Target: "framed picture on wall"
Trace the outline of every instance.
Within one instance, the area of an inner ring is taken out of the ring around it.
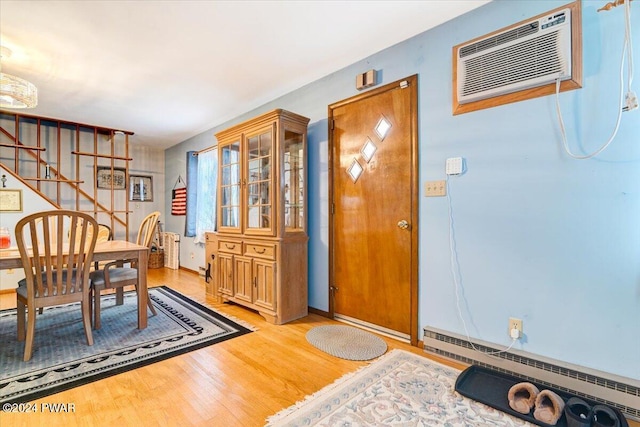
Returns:
[[[22,189],[2,189],[0,192],[0,212],[23,212],[22,199]]]
[[[130,175],[129,182],[129,201],[153,201],[153,191],[152,176]]]
[[[123,168],[113,168],[113,175],[111,167],[102,167],[98,166],[97,169],[96,180],[97,178],[97,188],[102,189],[111,189],[113,183],[113,190],[126,190],[126,170]]]

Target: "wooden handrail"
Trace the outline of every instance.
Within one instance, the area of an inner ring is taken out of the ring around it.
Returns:
[[[22,145],[18,144],[10,144],[0,143],[0,146],[5,147],[22,149],[26,149],[40,151],[46,151],[46,148],[42,147]]]
[[[134,132],[129,131],[112,129],[88,124],[79,123],[58,119],[20,113],[19,116],[23,118],[28,118],[36,120],[40,120],[54,122],[72,126],[74,127],[79,126],[85,128],[99,129],[105,133],[117,132],[121,132],[128,135],[134,135]],[[5,114],[11,116],[17,115],[17,113],[10,111],[0,110],[0,115]]]
[[[79,212],[98,213],[108,213],[112,214],[117,213],[132,213],[135,211],[117,210],[102,211],[94,210],[78,210]]]
[[[60,182],[73,183],[77,183],[81,184],[85,182],[85,181],[70,180],[64,179],[55,179],[47,178],[27,177],[21,177],[23,180],[28,181],[38,181],[43,182],[47,181],[52,182]]]
[[[94,153],[82,152],[76,151],[72,151],[71,154],[78,155],[88,156],[100,158],[104,158],[120,160],[130,161],[134,160],[132,158],[128,158],[121,156],[106,155]]]

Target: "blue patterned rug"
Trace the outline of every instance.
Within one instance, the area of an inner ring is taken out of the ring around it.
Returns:
[[[250,325],[242,325],[166,287],[150,288],[149,293],[158,314],[154,316],[150,315],[147,329],[137,330],[137,300],[135,292],[125,293],[124,305],[115,306],[115,295],[106,295],[102,297],[101,329],[93,332],[94,346],[87,346],[78,303],[43,309],[45,313],[37,315],[33,357],[29,362],[23,362],[24,342],[17,342],[16,309],[0,311],[0,402],[26,402],[191,351],[251,332]]]

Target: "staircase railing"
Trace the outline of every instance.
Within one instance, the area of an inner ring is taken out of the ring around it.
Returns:
[[[134,133],[48,118],[21,114],[0,110],[0,161],[15,179],[20,180],[23,184],[58,208],[64,207],[79,210],[84,205],[91,205],[91,209],[82,211],[91,213],[99,221],[106,214],[111,229],[115,231],[117,226],[124,231],[124,237],[129,236],[129,205],[126,191],[117,191],[112,184],[109,192],[106,196],[109,200],[110,208],[104,201],[98,200],[97,173],[99,159],[107,159],[109,164],[100,166],[111,167],[112,172],[120,167],[115,166],[115,161],[124,161],[125,177],[128,177],[129,162],[133,159],[128,157],[128,137]],[[67,176],[57,167],[52,166],[42,155],[49,148],[57,150],[55,165],[61,166],[63,153],[69,153],[75,168],[75,178]],[[80,179],[80,168],[93,166],[93,195],[80,186],[85,182]],[[93,150],[80,151],[81,133],[93,133]],[[124,155],[116,155],[115,134],[124,135],[120,151],[124,151]],[[74,130],[75,138],[61,138],[62,127]],[[108,137],[110,155],[104,153],[104,142],[99,140],[100,135]],[[56,183],[55,194],[42,188],[42,183]],[[63,190],[72,192],[75,196],[72,200],[62,201]],[[35,160],[35,176],[26,176],[22,171],[26,169],[33,170]],[[36,142],[22,143],[21,133],[29,135],[25,138]],[[43,128],[48,130],[55,128],[55,136],[48,131],[43,132]],[[125,209],[114,209],[117,203]],[[41,177],[44,166],[45,176]],[[85,158],[92,159],[83,162]]]

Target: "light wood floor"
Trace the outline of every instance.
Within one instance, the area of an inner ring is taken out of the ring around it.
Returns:
[[[40,410],[42,403],[62,403],[73,404],[75,413],[0,413],[0,426],[84,426],[246,426],[250,427],[263,426],[267,417],[317,391],[347,373],[351,372],[368,363],[343,360],[327,355],[306,343],[305,335],[308,330],[317,325],[338,323],[314,314],[280,327],[265,322],[258,314],[235,305],[223,304],[205,295],[204,282],[194,273],[181,270],[155,269],[149,271],[149,286],[166,285],[194,299],[223,313],[237,317],[257,327],[258,331],[79,387],[34,401]],[[383,336],[390,349],[398,348],[427,356],[422,350]],[[0,294],[0,308],[15,307],[15,294]],[[429,355],[433,359],[461,369],[466,367]],[[632,427],[640,427],[640,423],[632,423]]]

